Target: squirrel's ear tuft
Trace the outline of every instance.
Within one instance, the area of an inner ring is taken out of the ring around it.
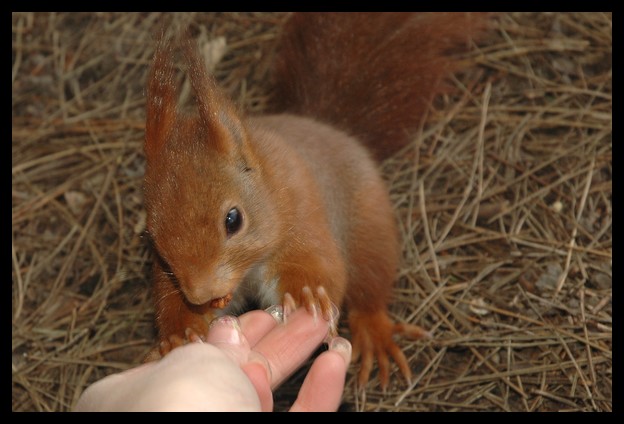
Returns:
[[[186,32],[171,40],[161,36],[156,48],[152,66],[148,77],[147,86],[146,134],[144,148],[147,159],[155,158],[171,137],[176,125],[182,125],[181,113],[178,106],[179,100],[179,87],[177,70],[175,64],[180,62],[192,87],[196,117],[194,130],[178,142],[201,139],[207,148],[228,154],[239,152],[246,139],[246,131],[236,107],[233,103],[218,87],[215,80],[207,71],[204,61],[194,40]]]
[[[246,135],[245,129],[236,107],[230,99],[221,91],[213,77],[208,72],[203,59],[196,44],[191,39],[187,37],[182,46],[187,67],[188,76],[195,95],[196,105],[201,124],[207,135],[205,141],[209,147],[221,152],[230,153],[238,151],[244,142]]]
[[[168,138],[168,134],[174,126],[177,114],[177,94],[178,90],[173,63],[173,47],[171,41],[166,39],[162,34],[157,45],[151,69],[148,76],[146,98],[147,105],[146,112],[146,128],[144,148],[147,159],[159,153]]]

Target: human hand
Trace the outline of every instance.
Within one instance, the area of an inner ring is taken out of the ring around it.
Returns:
[[[327,336],[330,322],[312,316],[304,309],[300,308],[289,315],[286,324],[278,324],[271,314],[263,311],[251,311],[237,318],[226,316],[214,321],[205,343],[192,343],[175,349],[162,359],[105,378],[95,383],[84,392],[76,406],[77,411],[269,411],[273,408],[272,391],[303,363]],[[344,387],[344,381],[351,354],[351,344],[345,339],[336,337],[329,341],[329,349],[316,358],[301,388],[297,399],[292,406],[291,411],[334,411],[338,408]]]

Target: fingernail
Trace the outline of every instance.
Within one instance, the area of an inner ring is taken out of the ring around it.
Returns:
[[[331,326],[333,326],[337,327],[340,315],[340,312],[338,307],[332,302],[331,304],[329,322]]]
[[[265,312],[269,313],[275,320],[278,324],[284,322],[284,309],[282,305],[273,305],[265,309]]]
[[[290,314],[291,315],[296,309],[296,304],[294,300],[294,299],[290,293],[285,293],[283,297],[283,321],[285,324]]]
[[[195,343],[203,343],[204,341],[203,337],[198,335],[197,333],[190,328],[186,328],[185,332],[185,336],[188,341]]]
[[[305,297],[304,304],[307,310],[312,314],[314,323],[317,324],[318,320],[319,311],[318,304],[309,286],[304,286],[301,291],[302,296]]]
[[[352,352],[352,346],[350,342],[346,339],[341,337],[334,337],[329,343],[329,350],[339,353],[344,360],[347,365],[350,364]]]
[[[235,345],[241,345],[245,340],[243,336],[238,318],[227,315],[226,316],[222,316],[215,319],[210,323],[210,341],[213,343],[223,343]]]

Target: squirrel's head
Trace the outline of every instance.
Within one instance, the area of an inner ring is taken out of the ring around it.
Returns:
[[[172,44],[161,42],[157,49],[148,82],[145,152],[147,162],[144,187],[145,204],[147,215],[147,230],[159,256],[173,274],[188,301],[194,304],[203,304],[225,298],[233,293],[250,269],[270,251],[279,231],[279,219],[261,167],[245,126],[231,101],[223,95],[212,78],[208,76],[196,49],[187,41],[182,48],[187,70],[195,95],[196,110],[190,114],[181,113],[178,106],[178,86],[174,64],[174,50]]]

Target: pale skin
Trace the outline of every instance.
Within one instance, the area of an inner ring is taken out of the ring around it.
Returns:
[[[273,307],[270,313],[263,311],[252,311],[238,317],[226,316],[214,322],[205,342],[195,342],[176,348],[163,358],[102,379],[85,390],[75,407],[77,411],[273,411],[273,391],[293,372],[300,367],[327,337],[331,326],[337,316],[326,320],[319,314],[310,313],[302,307],[289,314],[284,323],[278,323],[279,308]],[[348,365],[351,359],[351,345],[346,339],[335,337],[328,341],[329,349],[315,359],[290,411],[336,411],[340,404]]]

